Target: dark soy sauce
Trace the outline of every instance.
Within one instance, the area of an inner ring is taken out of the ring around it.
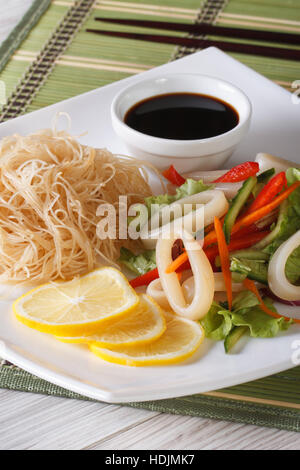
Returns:
[[[142,133],[156,137],[167,139],[180,140],[190,140],[210,138],[227,132],[234,128],[239,123],[239,116],[236,110],[229,104],[217,98],[206,95],[190,93],[172,93],[151,97],[140,102],[131,107],[125,116],[124,121],[128,126]]]

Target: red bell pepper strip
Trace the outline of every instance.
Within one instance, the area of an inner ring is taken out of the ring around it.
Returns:
[[[157,268],[152,269],[154,270],[149,271],[146,273],[135,278],[130,281],[130,285],[134,288],[142,286],[149,285],[151,282],[159,277],[158,270]]]
[[[287,181],[286,177],[285,172],[281,172],[276,175],[264,186],[248,209],[246,213],[250,213],[264,206],[272,201],[287,185]]]
[[[130,285],[134,288],[148,285],[154,280],[159,278],[159,276],[157,268],[154,268],[154,269],[142,275],[135,278],[130,281]],[[189,261],[188,261],[182,265],[177,271],[177,274],[180,276],[183,271],[191,269]]]
[[[213,183],[226,182],[232,183],[235,182],[240,182],[245,180],[251,176],[255,176],[256,174],[259,170],[259,164],[256,162],[247,161],[234,167],[213,182]]]
[[[172,164],[169,168],[162,173],[165,178],[173,184],[177,186],[180,186],[185,183],[186,180],[177,172],[173,165]]]
[[[265,226],[263,229],[259,229],[259,227],[255,224],[253,224],[249,226],[239,230],[239,231],[233,234],[232,235],[231,239],[237,239],[235,238],[241,239],[250,235],[251,234],[259,232],[264,230],[268,230],[267,229]]]

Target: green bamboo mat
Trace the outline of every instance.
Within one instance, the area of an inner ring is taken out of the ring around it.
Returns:
[[[268,427],[275,427],[281,429],[300,432],[300,366],[293,369],[259,380],[213,392],[165,400],[151,401],[125,404],[129,406],[162,412],[214,419],[219,419]],[[21,369],[4,364],[0,369],[0,387],[8,389],[61,397],[86,400],[90,399],[52,384],[32,375]]]
[[[4,80],[8,94],[8,103],[2,110],[1,120],[34,110],[144,71],[179,57],[191,51],[169,45],[155,44],[90,35],[85,32],[86,27],[94,26],[93,18],[98,15],[110,17],[130,17],[134,18],[193,22],[202,20],[223,25],[287,32],[300,32],[300,0],[213,0],[99,0],[53,0],[48,10],[16,51],[0,74],[0,80]],[[205,394],[160,401],[129,404],[131,406],[166,412],[222,419],[296,431],[300,431],[300,366],[283,373],[245,384]],[[3,361],[0,367],[0,387],[5,388],[79,399],[87,399],[38,378]],[[300,77],[300,64],[294,61],[270,59],[250,55],[232,54],[237,59],[288,89],[292,89],[292,83]],[[78,30],[68,36],[66,32],[81,14]],[[104,25],[100,27],[114,29],[112,25]],[[115,26],[119,29],[127,30],[126,27]],[[37,84],[31,80],[38,79]]]

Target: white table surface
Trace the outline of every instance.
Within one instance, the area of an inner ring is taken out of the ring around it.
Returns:
[[[39,450],[43,449],[60,450],[82,449],[123,450],[149,449],[160,450],[166,449],[173,450],[181,449],[188,450],[223,450],[227,449],[242,450],[300,450],[300,434],[273,429],[200,418],[173,415],[120,406],[18,392],[0,389],[0,450],[21,450],[26,449]],[[33,0],[0,0],[0,43],[2,42],[30,5]]]

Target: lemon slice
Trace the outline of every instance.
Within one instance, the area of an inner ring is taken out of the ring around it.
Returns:
[[[122,349],[103,348],[93,344],[89,346],[92,352],[104,360],[118,364],[132,366],[140,366],[163,365],[181,362],[189,357],[198,349],[204,338],[204,331],[200,324],[194,321],[183,318],[170,313],[165,313],[167,325],[166,331],[155,341],[147,344],[139,345],[132,347],[122,347]]]
[[[57,336],[58,340],[68,343],[92,343],[96,346],[118,348],[125,346],[134,346],[147,343],[153,341],[162,335],[166,329],[166,322],[162,310],[155,301],[146,295],[142,294],[139,302],[137,306],[127,314],[114,319],[107,325],[100,326],[96,334],[92,335],[87,335],[75,337],[65,337]]]
[[[105,322],[109,322],[119,316],[125,314],[134,308],[139,302],[139,297],[131,287],[124,275],[116,269],[109,267],[105,267],[67,282],[48,283],[30,291],[15,301],[13,308],[17,318],[26,325],[40,331],[57,335],[72,336],[77,335],[92,334],[99,329],[99,325]]]

